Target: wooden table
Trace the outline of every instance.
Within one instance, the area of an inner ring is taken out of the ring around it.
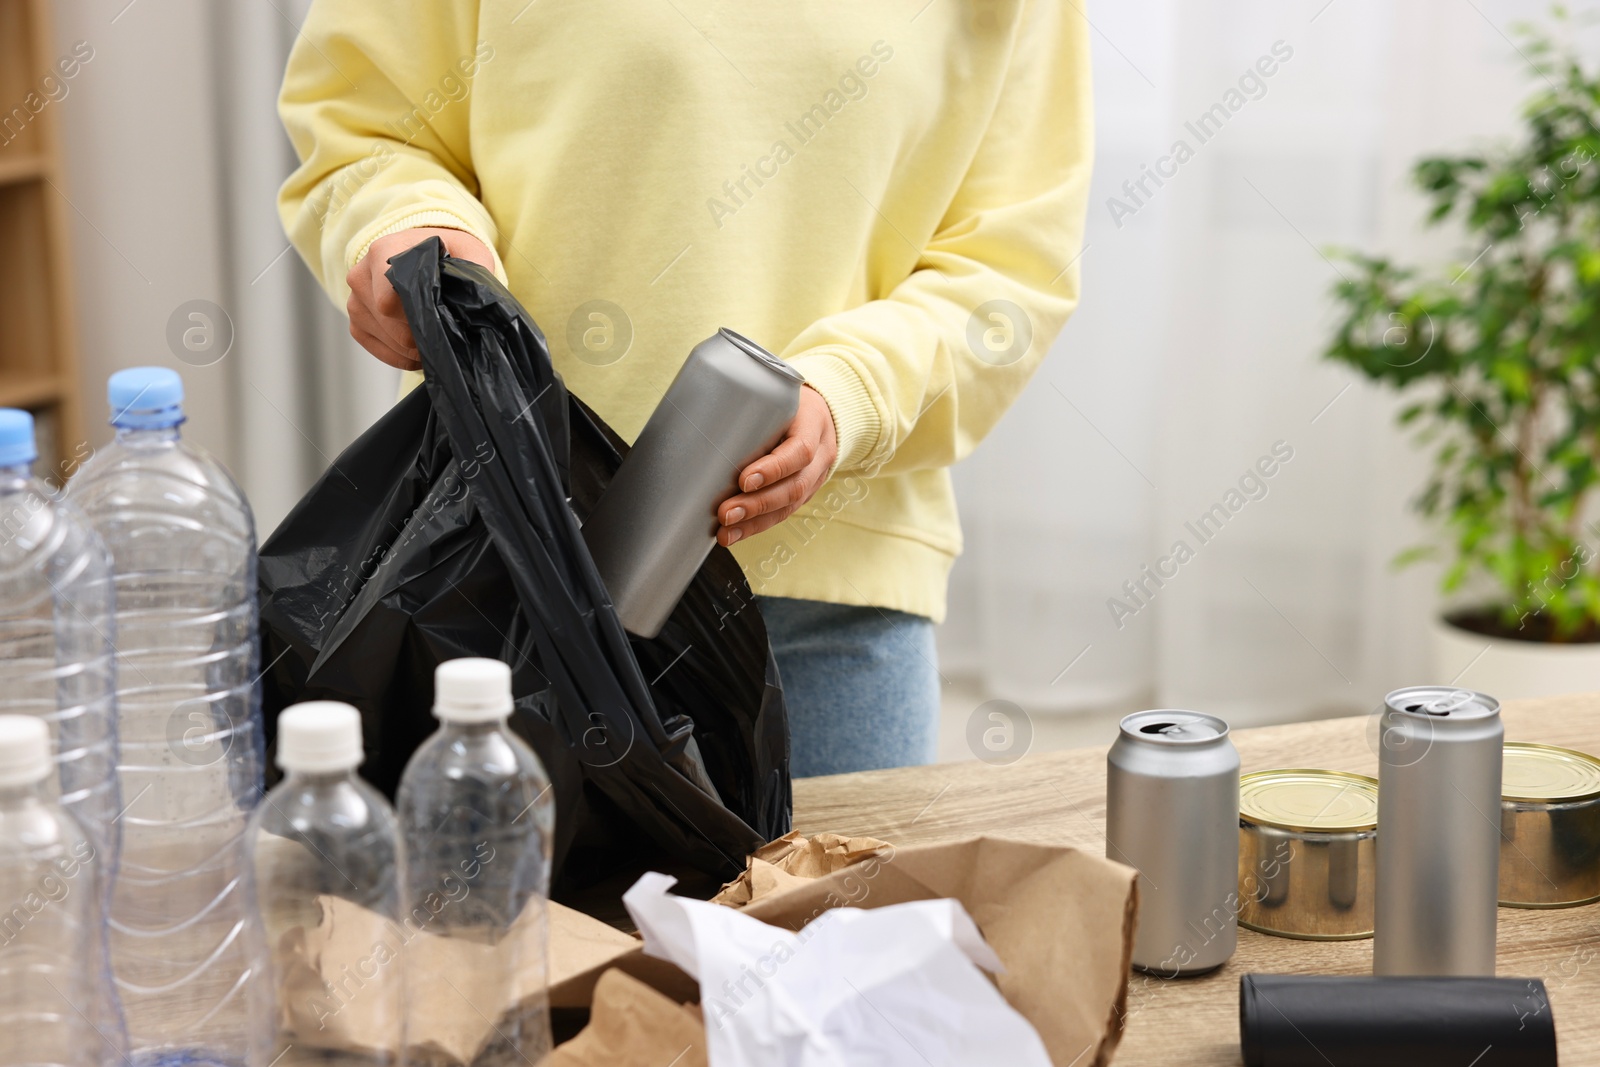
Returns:
[[[795,829],[875,836],[901,846],[989,833],[1104,852],[1105,747],[1025,756],[1009,766],[993,766],[977,761],[798,780],[794,786]],[[1130,980],[1128,1026],[1114,1061],[1119,1065],[1239,1064],[1238,976],[1249,972],[1367,974],[1371,971],[1372,941],[1312,942],[1273,937],[1240,928],[1237,953],[1220,971],[1199,978],[1165,981],[1134,973]],[[1498,974],[1542,978],[1548,989],[1564,1066],[1600,1065],[1600,908],[1600,904],[1561,910],[1499,909]],[[1377,775],[1377,752],[1368,741],[1372,720],[1360,717],[1237,731],[1233,735],[1245,772],[1285,767],[1319,767]],[[1600,693],[1507,703],[1504,712],[1508,740],[1537,741],[1600,754]]]

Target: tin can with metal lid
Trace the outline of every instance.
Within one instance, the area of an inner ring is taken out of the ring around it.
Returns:
[[[1574,906],[1600,900],[1600,760],[1578,751],[1535,743],[1511,742],[1504,745],[1499,874],[1499,901],[1502,906],[1526,908],[1552,908]]]
[[[1310,769],[1287,769],[1251,773],[1240,778],[1239,863],[1240,925],[1263,933],[1308,940],[1354,940],[1373,936],[1378,791],[1376,778],[1351,773]]]
[[[1138,916],[1131,962],[1137,969],[1168,978],[1203,973],[1221,966],[1234,952],[1237,934],[1237,879],[1239,756],[1228,736],[1228,725],[1218,717],[1180,709],[1136,712],[1120,720],[1120,734],[1107,755],[1107,857],[1139,869]]]

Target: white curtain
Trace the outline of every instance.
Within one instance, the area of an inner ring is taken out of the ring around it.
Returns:
[[[1394,401],[1317,358],[1332,325],[1330,245],[1430,259],[1456,251],[1455,235],[1420,231],[1420,202],[1408,185],[1410,163],[1429,151],[1463,150],[1509,134],[1534,78],[1507,38],[1515,21],[1543,16],[1544,3],[1444,0],[1399,4],[1376,0],[1129,0],[1083,8],[1093,26],[1098,152],[1086,243],[1082,305],[1016,409],[956,474],[968,546],[954,576],[951,619],[940,631],[946,676],[974,676],[988,695],[1014,700],[1029,712],[1183,705],[1218,712],[1240,725],[1369,710],[1388,688],[1431,679],[1427,625],[1435,609],[1434,570],[1393,571],[1395,552],[1427,535],[1407,510],[1427,461],[1392,425]]]
[[[249,340],[234,385],[239,422],[238,474],[255,509],[264,538],[344,446],[394,402],[399,374],[361,351],[349,337],[345,319],[321,291],[285,236],[275,208],[276,190],[297,162],[276,115],[276,97],[286,59],[311,0],[266,1],[211,6],[213,73],[219,96],[218,136],[225,195],[223,247],[228,269],[228,295],[239,338]]]

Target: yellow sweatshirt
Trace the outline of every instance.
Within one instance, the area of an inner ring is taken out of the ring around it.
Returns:
[[[834,416],[841,454],[829,481],[797,516],[734,547],[756,593],[891,608],[942,620],[948,571],[962,543],[947,467],[973,450],[1022,389],[1078,300],[1078,256],[1090,173],[1091,127],[1087,24],[1075,3],[1052,0],[315,0],[288,64],[279,110],[302,164],[281,189],[280,213],[294,245],[341,308],[348,297],[344,276],[376,238],[410,226],[466,229],[497,251],[501,276],[542,327],[564,381],[629,441],[637,435],[692,346],[725,325],[788,359],[824,397]]]

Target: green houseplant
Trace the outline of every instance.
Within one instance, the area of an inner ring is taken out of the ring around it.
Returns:
[[[1490,602],[1455,610],[1445,618],[1458,629],[1512,640],[1574,644],[1600,643],[1600,525],[1595,514],[1600,478],[1600,74],[1545,33],[1524,26],[1522,51],[1534,64],[1538,89],[1525,106],[1519,142],[1481,153],[1423,158],[1412,177],[1430,203],[1429,224],[1455,220],[1466,238],[1461,263],[1430,271],[1401,266],[1386,258],[1352,254],[1334,293],[1341,319],[1324,355],[1405,394],[1400,423],[1416,428],[1435,454],[1432,473],[1415,504],[1440,527],[1440,544],[1408,550],[1399,562],[1443,556],[1443,591],[1457,597],[1491,587]]]

